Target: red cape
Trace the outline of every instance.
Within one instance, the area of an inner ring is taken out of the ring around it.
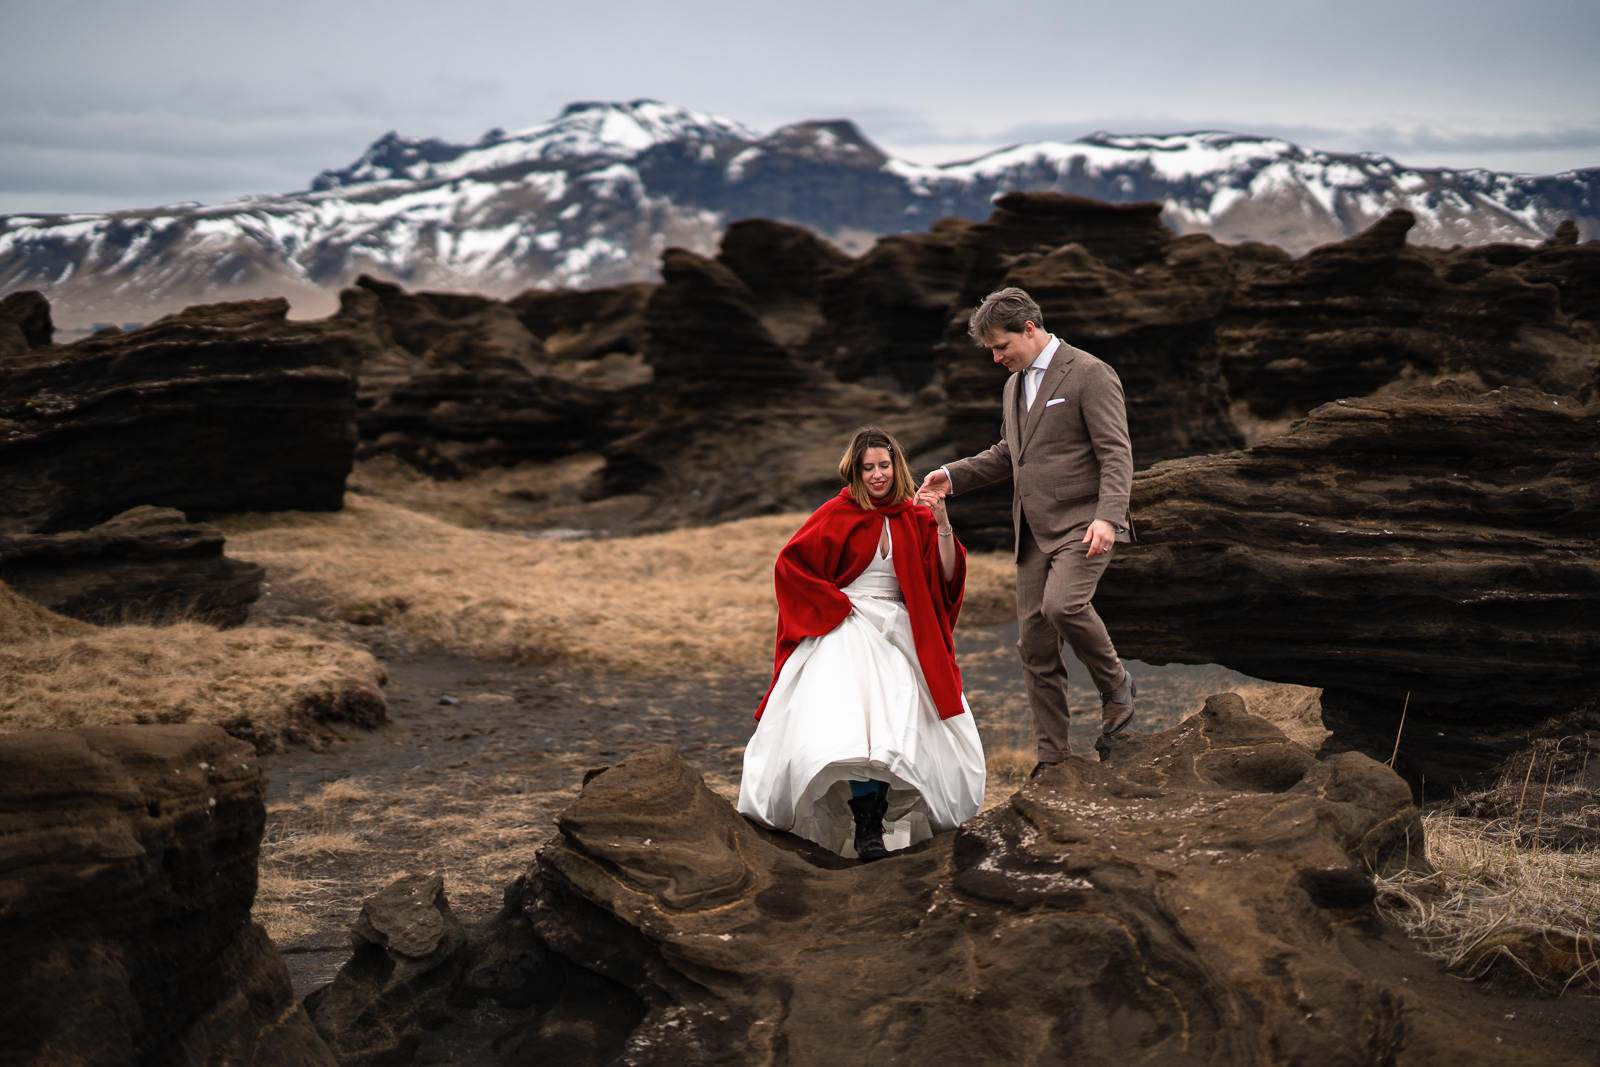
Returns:
[[[928,507],[910,502],[864,510],[853,501],[847,487],[813,513],[780,552],[773,571],[779,612],[773,685],[790,655],[804,638],[825,635],[837,627],[851,612],[850,600],[841,590],[864,571],[878,547],[884,516],[889,518],[893,565],[906,602],[919,664],[941,719],[963,713],[961,676],[954,659],[952,631],[961,606],[965,577],[965,548],[956,540],[957,562],[952,580],[944,581],[939,557],[937,523]],[[773,689],[770,685],[754,716],[759,720]]]

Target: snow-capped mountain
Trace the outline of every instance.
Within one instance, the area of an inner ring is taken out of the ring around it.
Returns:
[[[98,215],[0,216],[0,292],[37,288],[53,299],[59,324],[145,320],[192,302],[287,294],[302,315],[331,309],[337,289],[364,271],[415,287],[468,289],[505,297],[533,286],[593,286],[654,277],[661,252],[671,244],[712,251],[729,221],[760,215],[804,225],[855,252],[881,234],[923,230],[941,216],[987,217],[993,197],[1014,189],[1048,189],[1113,201],[1160,200],[1167,223],[1180,232],[1208,232],[1225,241],[1263,240],[1297,252],[1353,234],[1393,207],[1406,207],[1418,216],[1412,240],[1432,244],[1542,240],[1565,218],[1576,218],[1586,239],[1600,234],[1600,168],[1536,178],[1473,170],[1413,170],[1383,156],[1325,154],[1278,140],[1211,132],[1158,136],[1093,135],[1077,141],[1022,144],[961,163],[928,167],[890,158],[848,121],[803,122],[764,135],[726,119],[645,100],[572,105],[550,123],[511,133],[495,129],[471,146],[385,135],[349,167],[321,172],[305,192],[206,206],[189,205]]]

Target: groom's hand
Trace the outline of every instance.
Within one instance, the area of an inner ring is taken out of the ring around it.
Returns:
[[[951,488],[949,479],[942,469],[937,469],[926,474],[918,493],[930,493],[942,499],[948,495]]]
[[[1109,552],[1115,543],[1115,526],[1106,520],[1095,519],[1090,525],[1084,536],[1082,543],[1088,545],[1086,556],[1091,558]]]

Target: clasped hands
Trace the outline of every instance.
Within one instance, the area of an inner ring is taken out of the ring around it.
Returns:
[[[949,524],[946,507],[946,497],[950,490],[949,480],[941,470],[935,470],[926,476],[916,494],[916,502],[929,507],[941,528],[948,528]]]

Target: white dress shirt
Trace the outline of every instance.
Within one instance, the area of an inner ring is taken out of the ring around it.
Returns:
[[[1030,409],[1035,399],[1038,387],[1044,372],[1049,366],[1060,344],[1059,339],[1052,335],[1049,342],[1032,364],[1024,370],[1025,407]]]

